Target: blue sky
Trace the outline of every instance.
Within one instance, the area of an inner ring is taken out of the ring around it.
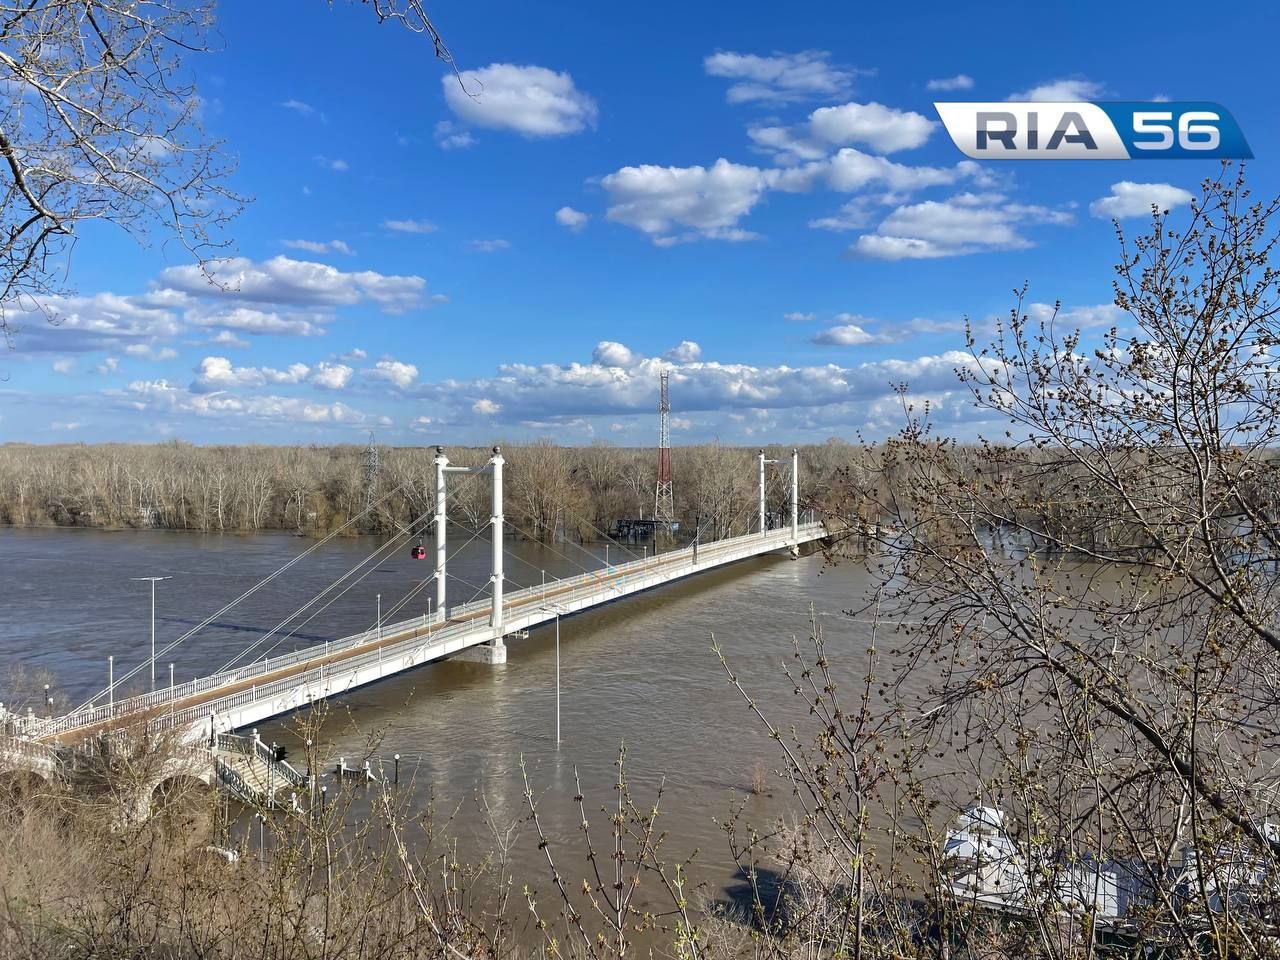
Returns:
[[[1230,108],[1252,146],[1251,187],[1262,196],[1277,193],[1275,112],[1263,58],[1249,48],[1275,26],[1263,3],[1192,6],[986,4],[978,14],[956,4],[864,5],[819,3],[721,5],[530,3],[428,5],[463,72],[464,92],[421,36],[374,20],[363,4],[225,2],[219,9],[218,51],[196,61],[206,125],[240,160],[232,186],[255,199],[231,229],[235,258],[219,268],[228,289],[212,289],[175,245],[142,247],[104,226],[83,233],[70,268],[75,295],[49,304],[63,319],[55,329],[30,315],[0,360],[0,440],[191,440],[197,442],[361,442],[371,429],[386,443],[479,443],[550,435],[561,442],[653,443],[658,368],[671,367],[675,441],[783,442],[889,435],[898,425],[890,385],[901,381],[938,403],[959,436],[980,431],[955,384],[963,316],[981,321],[1009,310],[1012,290],[1028,281],[1033,304],[1056,301],[1082,325],[1112,324],[1113,213],[1137,232],[1151,198],[1178,207],[1216,161],[966,162],[937,122],[934,99],[1210,99]]]

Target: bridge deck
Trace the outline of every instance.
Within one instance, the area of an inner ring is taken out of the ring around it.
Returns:
[[[690,547],[509,593],[503,602],[504,624],[500,630],[490,625],[491,601],[481,600],[447,611],[447,616],[419,617],[205,677],[175,687],[90,708],[50,720],[35,720],[31,735],[46,742],[73,743],[109,727],[145,722],[154,728],[188,728],[199,731],[238,729],[468,648],[496,641],[539,624],[735,561],[818,540],[827,535],[821,523],[801,524],[794,540],[789,527],[698,546],[696,564]]]

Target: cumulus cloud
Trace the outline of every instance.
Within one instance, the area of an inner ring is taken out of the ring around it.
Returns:
[[[75,360],[72,358],[57,358],[51,365],[53,372],[64,375],[67,375],[73,372],[75,367]]]
[[[472,249],[485,253],[491,253],[510,248],[511,244],[508,240],[497,238],[499,239],[480,239],[471,241],[470,245]]]
[[[189,390],[195,394],[265,386],[310,384],[323,389],[338,390],[345,388],[354,372],[352,368],[340,363],[322,361],[313,367],[303,363],[293,363],[284,369],[261,366],[234,366],[228,358],[220,356],[209,356],[202,359]]]
[[[435,141],[440,148],[445,150],[464,149],[475,144],[476,140],[471,133],[448,120],[443,120],[436,123],[433,129],[433,136]]]
[[[665,353],[664,357],[669,360],[680,363],[693,363],[701,358],[702,350],[699,344],[690,340],[685,340]]]
[[[296,384],[304,381],[310,372],[306,364],[294,363],[284,370],[267,367],[235,367],[228,358],[217,356],[210,356],[202,359],[191,387],[194,392],[206,392],[244,387],[254,387],[269,384]]]
[[[825,158],[835,147],[859,145],[880,154],[912,149],[925,143],[938,123],[914,111],[905,111],[872,102],[847,104],[820,108],[812,112],[804,123],[796,126],[758,125],[749,128],[748,135],[758,150],[772,155],[777,162],[789,165]]]
[[[125,389],[108,395],[108,399],[134,411],[162,414],[187,413],[198,417],[234,420],[250,419],[289,424],[361,424],[371,421],[370,417],[340,402],[326,403],[311,401],[303,398],[272,395],[257,395],[243,396],[224,390],[203,393],[185,389],[164,379],[131,382]]]
[[[1046,82],[1026,90],[1013,93],[1009,97],[1009,101],[1038,101],[1043,102],[1066,101],[1090,101],[1102,95],[1104,88],[1101,83],[1081,78],[1064,78]]]
[[[730,103],[757,102],[775,104],[836,97],[847,94],[857,71],[830,63],[830,55],[827,51],[811,50],[792,54],[780,53],[764,56],[724,51],[707,56],[704,60],[704,69],[708,75],[733,80],[725,96]]]
[[[555,216],[556,222],[572,231],[577,232],[584,228],[590,218],[588,214],[567,206],[563,206],[556,211]]]
[[[740,241],[755,239],[758,235],[738,225],[771,191],[792,193],[809,191],[821,186],[846,194],[872,187],[884,187],[897,195],[968,179],[976,183],[988,182],[989,173],[973,161],[962,161],[951,167],[908,166],[845,146],[828,159],[785,169],[765,169],[719,159],[712,166],[668,167],[655,165],[627,166],[600,180],[609,197],[607,219],[635,228],[662,246],[701,238]],[[831,227],[837,220],[826,217],[814,225]]]
[[[207,267],[209,275],[197,265],[170,267],[162,271],[159,282],[175,290],[212,299],[232,299],[263,303],[338,306],[370,301],[389,313],[402,312],[419,305],[427,288],[422,277],[386,275],[371,271],[342,271],[330,265],[278,256],[262,262],[239,257],[215,261]]]
[[[494,63],[484,68],[462,71],[460,77],[447,74],[441,78],[446,102],[459,119],[474,126],[515,131],[528,137],[545,137],[571,134],[595,125],[598,108],[591,97],[577,89],[570,74],[551,70],[540,66]]]
[[[425,234],[435,232],[438,228],[433,222],[423,219],[413,219],[390,219],[383,222],[383,227],[394,232],[417,234]]]
[[[627,347],[620,343],[612,341],[602,341],[594,348],[592,356],[593,364],[605,367],[627,368],[632,366],[642,358],[634,353]]]
[[[320,361],[309,376],[309,382],[319,387],[326,389],[337,390],[345,388],[354,372],[353,368],[344,364],[325,361]]]
[[[193,326],[216,328],[232,336],[232,331],[256,336],[271,335],[308,337],[324,335],[324,325],[333,319],[331,314],[311,311],[282,311],[243,306],[199,304],[186,311],[184,315],[185,322]]]
[[[675,411],[686,417],[700,412],[747,413],[760,410],[809,410],[865,402],[890,395],[894,384],[908,382],[914,391],[959,389],[955,370],[975,362],[966,351],[952,351],[909,359],[888,359],[848,366],[832,363],[800,367],[785,365],[767,366],[711,361],[700,356],[682,360],[642,356],[622,343],[606,342],[597,345],[590,363],[501,365],[494,376],[469,380],[419,384],[410,394],[437,405],[463,420],[476,415],[517,424],[538,423],[553,424],[579,418],[604,417],[608,422],[630,414],[649,414],[654,406],[659,372],[669,371]]]
[[[401,389],[409,387],[416,379],[419,372],[417,367],[413,364],[387,358],[377,362],[374,367],[364,371],[367,377],[386,381]]]
[[[177,351],[169,347],[160,347],[147,343],[136,343],[125,346],[125,353],[133,357],[154,361],[164,361],[173,359],[177,357]]]
[[[854,252],[870,258],[888,260],[941,258],[989,251],[1023,249],[1034,245],[1019,229],[1026,224],[1069,224],[1073,219],[1070,213],[1041,206],[1009,203],[1000,195],[962,194],[943,201],[929,201],[897,207],[879,226],[876,233],[860,235],[853,248]]]
[[[228,330],[220,330],[205,341],[206,344],[214,346],[224,346],[236,348],[246,348],[251,344],[247,341]]]
[[[783,318],[786,322],[797,323],[811,322],[816,319],[816,314],[794,311],[784,313]]]
[[[157,295],[130,297],[107,292],[84,296],[53,296],[35,300],[27,298],[4,305],[5,318],[17,343],[26,352],[82,352],[94,350],[119,349],[130,343],[141,343],[174,336],[181,330],[179,309],[183,302]]]
[[[770,184],[770,172],[730,162],[722,158],[710,167],[666,167],[654,165],[627,166],[603,178],[601,182],[610,196],[607,219],[636,228],[660,242],[676,240],[672,232],[682,227],[692,228],[696,235],[730,240],[748,239],[749,235],[736,229],[737,222],[759,202]]]
[[[813,219],[808,222],[809,228],[841,232],[863,229],[873,223],[875,202],[869,197],[857,197],[845,203],[832,215]]]
[[[341,240],[317,241],[295,239],[281,241],[286,248],[297,249],[316,254],[335,253],[346,255],[354,255],[354,251],[348,244]]]
[[[925,88],[931,91],[945,92],[965,90],[971,89],[974,85],[973,79],[965,74],[961,73],[951,77],[928,80]]]
[[[815,335],[812,339],[813,343],[821,345],[846,346],[857,346],[871,344],[893,343],[894,338],[887,334],[868,331],[865,326],[868,322],[867,318],[855,314],[842,313],[835,317],[837,323]]]
[[[1151,215],[1153,206],[1164,212],[1189,204],[1194,197],[1190,192],[1167,183],[1137,183],[1129,181],[1122,181],[1111,185],[1110,194],[1092,202],[1088,208],[1093,217],[1118,219]]]

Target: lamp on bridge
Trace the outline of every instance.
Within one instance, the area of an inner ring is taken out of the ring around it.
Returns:
[[[151,628],[150,635],[151,645],[150,668],[150,678],[151,688],[154,692],[156,679],[155,672],[156,659],[155,636],[155,582],[172,579],[171,575],[160,577],[136,577],[130,579],[139,582],[149,582],[151,586]]]

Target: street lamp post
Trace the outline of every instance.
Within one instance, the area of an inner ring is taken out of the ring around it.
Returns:
[[[561,730],[560,707],[561,698],[560,685],[560,614],[557,610],[555,622],[556,640],[555,662],[556,670],[556,744],[558,749],[561,743]]]
[[[156,676],[155,674],[156,658],[155,635],[155,582],[172,579],[171,575],[161,577],[136,577],[130,579],[139,582],[149,582],[151,586],[151,629],[150,634],[151,646],[150,669],[150,680],[151,688],[154,692]]]
[[[379,592],[376,597],[377,607],[377,619],[376,623],[377,627],[377,638],[381,640],[381,595]]]

